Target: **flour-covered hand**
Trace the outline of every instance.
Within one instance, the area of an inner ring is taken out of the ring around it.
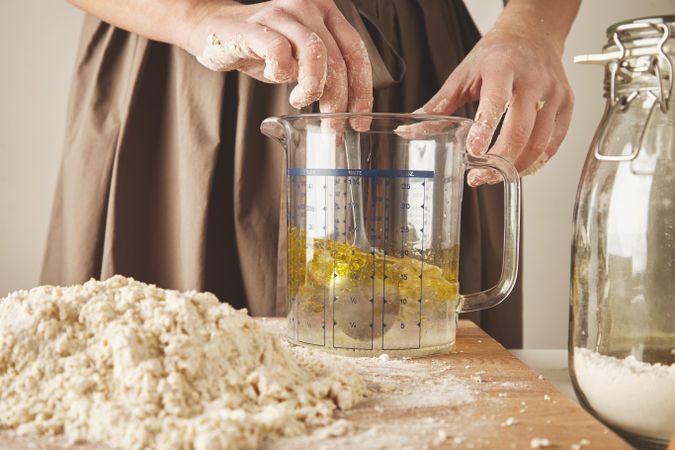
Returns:
[[[479,154],[487,151],[498,124],[504,115],[503,127],[490,153],[501,156],[512,162],[521,174],[526,175],[537,170],[556,153],[569,127],[573,106],[573,95],[561,62],[564,38],[569,27],[562,27],[563,33],[555,34],[556,26],[548,26],[547,21],[558,20],[547,16],[550,12],[538,9],[543,3],[554,9],[549,0],[540,1],[533,7],[528,0],[511,0],[504,13],[493,29],[484,36],[450,76],[440,90],[420,111],[429,114],[451,114],[465,103],[480,100],[475,121],[468,134],[467,147],[470,152]],[[475,186],[485,183],[498,183],[502,178],[493,170],[474,170],[468,175],[469,184]],[[570,9],[572,19],[576,11],[576,0],[557,2]]]
[[[373,99],[371,66],[365,46],[358,33],[345,19],[332,0],[275,0],[249,5],[231,1],[206,1],[193,16],[193,23],[186,37],[185,47],[205,66],[216,71],[239,70],[262,81],[273,83],[298,82],[288,98],[293,107],[300,108],[319,100],[321,112],[371,112]]]

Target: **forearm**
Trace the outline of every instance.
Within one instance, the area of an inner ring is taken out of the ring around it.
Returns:
[[[551,42],[561,54],[564,48],[564,43],[580,6],[581,0],[509,0],[494,27],[507,26],[513,29],[520,29],[530,34],[534,33]]]
[[[172,44],[185,48],[188,40],[191,26],[198,18],[199,7],[204,0],[68,0],[71,4],[100,19],[115,26],[138,34],[149,39]]]

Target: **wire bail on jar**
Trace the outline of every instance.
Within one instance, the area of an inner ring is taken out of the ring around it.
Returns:
[[[601,127],[601,134],[596,141],[595,156],[598,160],[618,162],[634,160],[642,148],[657,105],[664,114],[668,112],[673,88],[673,63],[664,48],[671,35],[670,27],[663,23],[628,23],[617,26],[612,35],[612,40],[619,50],[598,55],[581,55],[574,58],[574,63],[599,64],[607,65],[609,73],[609,102],[610,110],[605,119],[604,123],[610,123],[617,113],[626,111],[632,102],[642,94],[646,94],[654,100],[642,129],[638,143],[629,155],[608,155],[601,153],[600,149],[605,139],[609,126]],[[646,30],[652,28],[662,33],[656,46],[627,49],[621,37],[622,33],[634,31]],[[617,85],[621,82],[626,83],[632,81],[633,74],[646,72],[656,77],[658,81],[658,89],[640,90],[636,89],[627,94],[617,95]],[[634,66],[630,64],[629,57],[651,56],[648,63]],[[661,60],[666,68],[666,74],[662,73]],[[664,86],[664,78],[668,83],[668,87]]]

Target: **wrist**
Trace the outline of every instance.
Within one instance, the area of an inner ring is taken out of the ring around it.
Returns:
[[[552,48],[561,58],[565,47],[565,42],[578,8],[579,0],[510,0],[495,24],[495,28],[507,29],[510,34],[529,40],[535,40]]]
[[[186,2],[180,18],[177,22],[174,32],[175,41],[173,44],[183,49],[196,56],[200,54],[205,42],[205,36],[198,40],[198,31],[202,23],[209,14],[210,7],[213,1],[198,1],[190,0]]]

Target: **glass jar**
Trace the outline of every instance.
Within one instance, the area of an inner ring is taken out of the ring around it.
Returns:
[[[671,101],[675,55],[675,16],[631,20],[616,24],[607,29],[608,42],[601,55],[586,55],[575,58],[575,62],[603,64],[605,68],[605,87],[606,107],[590,148],[581,177],[574,212],[574,228],[572,244],[569,347],[569,366],[576,394],[584,407],[635,445],[646,448],[664,448],[675,432],[675,101]]]

